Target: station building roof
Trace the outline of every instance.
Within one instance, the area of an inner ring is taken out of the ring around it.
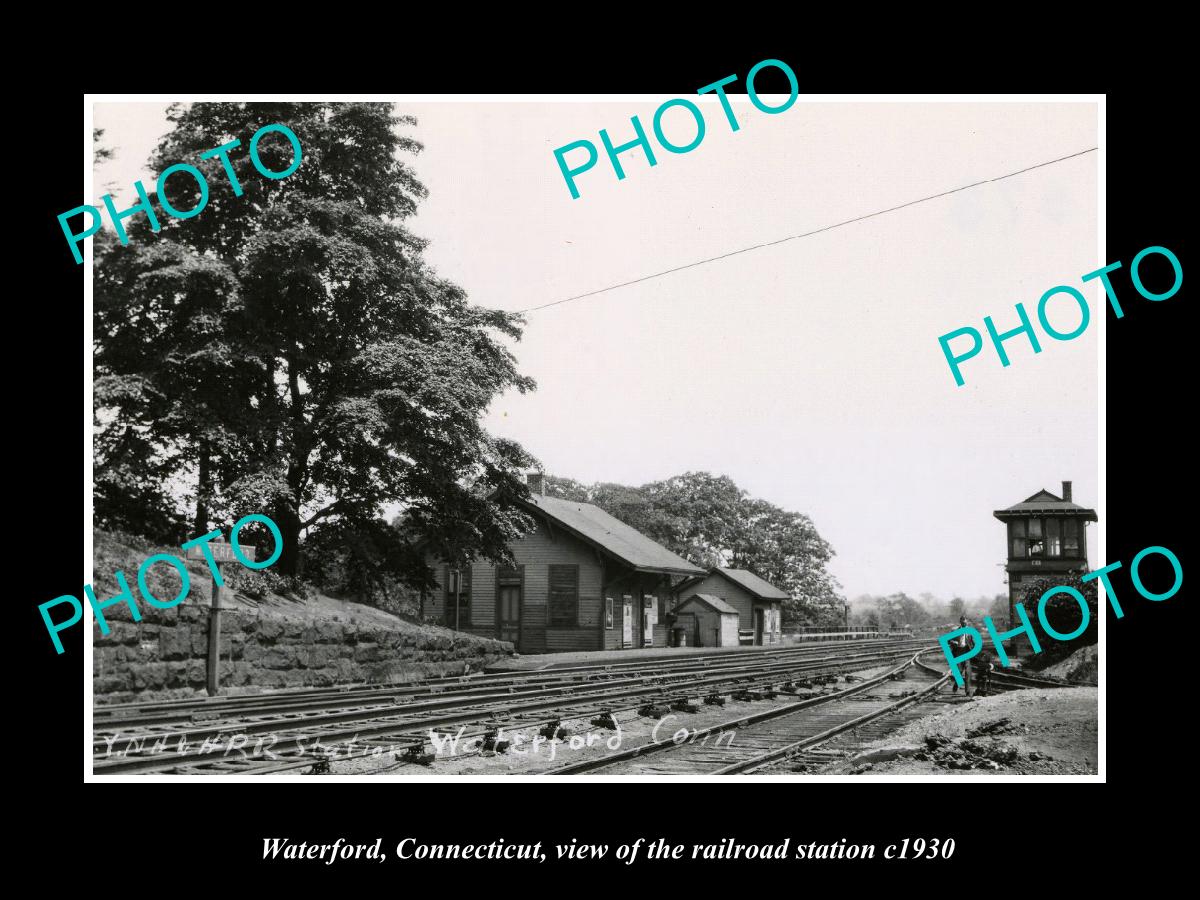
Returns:
[[[535,509],[563,529],[638,571],[690,576],[705,575],[705,570],[696,566],[594,505],[533,493],[528,500],[521,502]]]
[[[707,594],[693,594],[681,602],[676,608],[677,612],[687,605],[694,602],[703,603],[718,613],[725,614],[739,615],[738,610],[721,598]]]
[[[1026,499],[1005,509],[995,510],[993,516],[1002,520],[1042,514],[1076,517],[1091,521],[1099,520],[1095,510],[1083,507],[1043,489]]]
[[[789,599],[789,595],[755,574],[747,570],[728,568],[720,568],[718,571],[730,580],[736,583],[752,594],[761,599],[768,600],[784,600]]]
[[[719,567],[715,567],[705,572],[703,576],[694,578],[677,586],[681,596],[690,588],[703,581],[705,577],[712,575],[719,575],[742,588],[757,599],[771,601],[780,601],[789,599],[789,595],[752,572],[748,570]]]

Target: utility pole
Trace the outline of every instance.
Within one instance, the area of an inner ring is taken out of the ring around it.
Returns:
[[[216,572],[221,566],[217,563],[214,570],[211,594],[211,601],[209,617],[206,681],[206,688],[209,696],[216,696],[219,692],[220,620],[221,606],[221,587],[217,580]]]
[[[234,551],[233,545],[225,543],[222,538],[217,538],[207,544],[189,548],[186,555],[190,559],[209,559],[212,570],[211,602],[209,612],[206,681],[207,692],[211,697],[220,693],[219,677],[221,593],[222,585],[219,575],[221,563],[238,561]],[[251,560],[256,560],[256,548],[251,545],[240,544],[239,549],[243,558]],[[206,557],[205,547],[211,552],[211,557]]]

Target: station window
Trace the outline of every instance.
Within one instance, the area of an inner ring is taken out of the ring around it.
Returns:
[[[610,630],[614,628],[614,599],[611,597],[605,597],[605,626],[606,630]]]
[[[1047,517],[1016,520],[1009,523],[1012,558],[1056,557],[1079,557],[1081,553],[1081,538],[1082,526],[1078,519]]]
[[[1060,520],[1054,518],[1050,518],[1045,521],[1045,530],[1047,546],[1047,555],[1053,557],[1057,557],[1062,555],[1062,549],[1060,533]]]
[[[1068,557],[1080,555],[1080,546],[1079,535],[1080,525],[1078,521],[1074,519],[1066,519],[1063,523],[1063,546],[1064,550],[1063,555]]]
[[[1012,540],[1012,545],[1011,556],[1014,558],[1024,558],[1027,552],[1026,543],[1026,522],[1023,520],[1015,520],[1010,523],[1010,532]]]
[[[579,612],[578,595],[579,565],[549,565],[549,595],[548,626],[578,626]]]

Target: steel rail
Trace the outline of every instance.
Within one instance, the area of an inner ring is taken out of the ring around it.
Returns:
[[[95,724],[112,725],[139,722],[147,724],[186,719],[196,714],[207,716],[226,710],[240,712],[255,707],[263,708],[311,703],[316,708],[323,705],[338,706],[359,698],[390,702],[397,696],[421,696],[474,688],[477,683],[486,688],[533,681],[568,681],[573,677],[619,675],[629,670],[639,674],[650,674],[657,669],[666,672],[698,671],[733,665],[765,665],[774,660],[797,657],[832,658],[819,656],[832,650],[827,645],[755,651],[736,660],[734,652],[690,656],[672,660],[647,660],[598,665],[447,676],[400,684],[350,685],[318,689],[286,690],[276,692],[112,704],[95,707],[93,717]],[[853,648],[857,653],[902,645],[894,641],[860,642]]]
[[[341,721],[352,721],[381,714],[424,712],[468,703],[505,702],[548,696],[569,696],[587,688],[601,687],[611,691],[625,686],[654,685],[692,679],[696,673],[689,670],[684,672],[629,673],[614,679],[543,683],[535,681],[530,684],[530,690],[516,690],[521,683],[497,692],[478,691],[471,686],[439,692],[425,699],[405,703],[397,699],[387,702],[362,704],[342,701],[330,712],[324,706],[313,708],[305,704],[265,709],[250,706],[224,718],[185,721],[194,726],[174,731],[151,730],[151,726],[172,725],[156,719],[93,723],[95,753],[112,745],[103,735],[128,733],[127,738],[150,737],[199,738],[224,732],[233,727],[248,733],[262,733],[282,721],[292,725],[305,724],[329,724]],[[702,670],[705,676],[750,676],[782,670],[801,672],[805,669],[856,664],[865,659],[874,659],[881,651],[837,656],[789,658],[772,662],[755,661],[750,664],[732,664]],[[901,646],[887,650],[890,655],[906,651]]]
[[[809,708],[840,700],[883,682],[912,665],[913,659],[878,676],[863,681],[850,688],[835,693],[807,699],[689,732],[689,742],[760,722],[793,714]],[[682,746],[669,737],[598,758],[560,766],[542,773],[549,775],[575,774],[602,768],[642,756]]]
[[[667,689],[676,690],[677,684],[663,684],[660,680],[639,689],[614,691],[611,685],[606,691],[556,697],[547,701],[525,703],[519,706],[478,705],[468,708],[454,702],[451,712],[464,709],[463,713],[418,719],[393,717],[377,727],[340,731],[322,730],[320,726],[339,724],[343,717],[301,720],[269,721],[180,733],[151,733],[129,736],[123,745],[128,749],[130,741],[137,742],[139,751],[149,747],[159,748],[181,741],[220,738],[225,735],[270,734],[282,724],[294,726],[282,744],[273,742],[270,749],[304,749],[304,742],[320,738],[324,741],[343,742],[348,738],[382,735],[412,734],[424,742],[423,735],[433,728],[479,721],[495,720],[498,712],[526,714],[532,711],[551,709],[568,710],[577,709],[589,701],[603,701],[656,694],[668,696]],[[203,759],[217,760],[225,755],[217,748],[208,753],[157,754],[151,757],[129,757],[127,751],[117,760],[109,761],[107,752],[103,762],[93,762],[97,773],[170,768]],[[778,682],[797,675],[811,674],[819,663],[805,661],[775,667],[762,673],[731,672],[727,677],[704,679],[699,685],[713,684],[751,685],[763,682]],[[96,751],[110,751],[115,742],[97,742]],[[380,720],[377,712],[370,711],[355,717]],[[892,654],[854,662],[859,664],[896,655]],[[598,711],[606,711],[606,705],[600,704]]]
[[[537,719],[523,721],[503,726],[500,730],[514,735],[552,723],[558,724],[565,720],[591,717],[596,713],[608,712],[615,714],[637,709],[646,703],[644,698],[630,705],[606,707]],[[303,758],[298,760],[285,761],[269,765],[257,766],[251,771],[245,769],[244,774],[263,774],[283,772],[314,766],[320,759]],[[464,747],[472,742],[479,740],[495,728],[465,733],[458,737]],[[336,761],[343,762],[372,755],[373,746],[365,746],[360,750],[349,755],[335,757]],[[481,748],[454,753],[455,759],[483,754]],[[753,683],[757,686],[780,684],[786,678],[760,679]],[[398,761],[391,769],[404,765],[425,765],[417,762],[409,763],[392,754]],[[896,653],[885,657],[876,657],[880,661],[893,659]],[[240,774],[235,771],[226,774]],[[532,773],[537,774],[553,774],[549,773]],[[660,698],[665,702],[667,698]]]
[[[947,672],[931,685],[913,695],[902,698],[895,702],[809,737],[794,742],[786,746],[769,751],[752,758],[731,764],[709,773],[713,775],[746,774],[798,751],[811,748],[847,731],[851,730],[877,718],[894,713],[908,705],[918,702],[930,694],[939,691],[952,676]],[[909,663],[916,663],[919,652]]]
[[[304,728],[291,730],[268,748],[281,754],[297,750],[307,752],[306,744],[320,739],[327,748],[358,739],[387,737],[402,741],[405,734],[424,745],[424,737],[431,729],[475,722],[498,722],[496,712],[519,715],[548,710],[560,710],[559,718],[576,718],[582,715],[579,710],[603,712],[613,708],[612,701],[657,694],[664,697],[678,696],[680,685],[664,684],[660,682],[633,690],[623,689],[616,694],[612,690],[545,699],[502,707],[485,705],[472,708],[459,706],[440,716],[423,719],[380,720],[377,712],[366,715],[367,722],[353,729],[323,730],[313,727],[313,721],[298,722],[294,719],[251,724],[257,734],[281,726],[302,724]],[[111,774],[193,768],[210,763],[230,762],[227,751],[217,747],[207,752],[152,753],[148,756],[123,756],[118,759],[93,760],[94,774]],[[717,685],[746,686],[795,680],[795,676],[813,673],[814,661],[806,660],[777,666],[768,671],[756,673],[732,672],[727,676],[688,681],[687,690],[692,693]],[[143,741],[142,750],[152,742],[155,747],[175,742],[180,735],[149,734],[133,740]],[[244,724],[208,732],[210,737],[247,734]],[[853,661],[855,665],[891,659],[905,651],[896,650]],[[290,760],[261,760],[261,765],[249,768],[266,770],[267,765],[293,767]],[[294,767],[309,766],[319,762],[320,758],[294,762]],[[195,732],[188,732],[184,738],[200,738]],[[341,720],[334,720],[330,725],[342,724]],[[844,659],[838,667],[845,668]]]
[[[1021,674],[999,671],[993,671],[989,677],[994,680],[1010,681],[1016,684],[1027,684],[1033,687],[1059,688],[1074,687],[1096,687],[1096,683],[1086,682],[1070,682],[1054,680]]]
[[[1011,681],[1016,685],[1021,684],[1026,684],[1032,687],[1058,688],[1067,687],[1096,687],[1097,683],[1089,682],[1073,682],[1054,680],[1003,670],[993,670],[989,677],[994,680]],[[943,670],[936,669],[922,662],[918,662],[919,666],[931,672],[936,672],[940,674]],[[975,671],[982,671],[982,665],[973,662],[972,665]]]

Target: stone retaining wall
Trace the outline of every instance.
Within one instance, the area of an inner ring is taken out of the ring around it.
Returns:
[[[395,627],[330,620],[312,620],[278,617],[240,610],[224,610],[221,615],[221,683],[224,694],[252,693],[256,688],[315,687],[368,682],[399,682],[472,672],[512,652],[512,644],[429,626],[420,627],[399,620]],[[93,692],[97,703],[191,696],[205,689],[209,609],[185,602],[171,610],[142,609],[143,621],[134,623],[125,604],[104,610],[111,632],[104,637],[94,622]]]

